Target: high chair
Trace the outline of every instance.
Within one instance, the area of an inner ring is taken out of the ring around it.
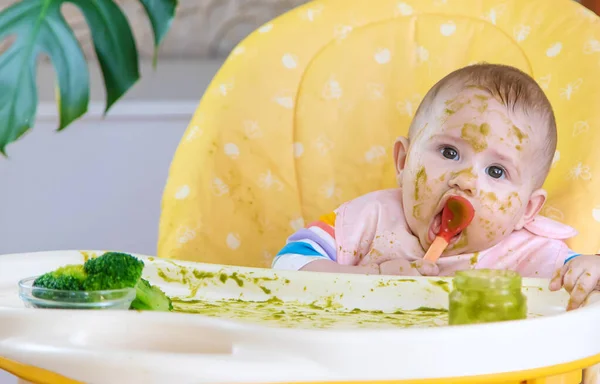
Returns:
[[[357,0],[322,0],[307,3],[258,28],[235,48],[210,84],[176,152],[164,192],[158,257],[268,268],[289,234],[349,200],[371,191],[395,186],[392,146],[396,137],[405,134],[421,98],[434,83],[454,69],[480,61],[511,64],[532,75],[546,92],[555,109],[559,132],[559,143],[550,175],[545,185],[550,197],[542,214],[577,228],[581,234],[568,242],[577,252],[595,253],[600,250],[600,161],[595,148],[600,139],[600,30],[600,18],[572,0],[380,0],[369,2]]]
[[[592,12],[571,0],[318,0],[307,3],[258,28],[232,51],[206,92],[175,154],[164,193],[158,257],[267,268],[289,234],[344,202],[371,191],[396,186],[391,150],[395,138],[405,134],[421,98],[434,83],[454,69],[479,62],[511,64],[532,75],[546,92],[553,105],[559,127],[559,143],[545,187],[550,195],[542,214],[577,228],[580,234],[568,243],[577,252],[595,253],[600,250],[600,163],[596,148],[600,138],[600,19]],[[582,369],[598,361],[592,359],[525,373],[534,380],[514,381],[515,374],[506,377],[506,383],[581,383]],[[477,382],[476,378],[455,378],[444,382]],[[595,382],[595,371],[589,369],[585,383]]]

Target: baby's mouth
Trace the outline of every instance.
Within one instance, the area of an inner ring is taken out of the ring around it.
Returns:
[[[428,239],[430,243],[434,241],[441,227],[442,215],[442,211],[439,211],[434,217],[430,226],[428,234]],[[462,235],[462,231],[450,239],[449,245],[452,245],[459,241]]]

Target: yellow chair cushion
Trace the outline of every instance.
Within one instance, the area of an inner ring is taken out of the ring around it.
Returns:
[[[454,69],[480,61],[513,65],[532,75],[544,88],[555,109],[559,128],[559,144],[551,174],[545,186],[550,197],[543,214],[576,227],[581,233],[569,243],[579,252],[597,252],[600,248],[600,163],[595,149],[600,140],[600,20],[589,11],[570,0],[327,0],[310,2],[257,29],[232,52],[208,88],[175,155],[164,194],[158,250],[159,257],[249,266],[270,266],[271,260],[292,232],[348,200],[371,191],[395,186],[392,147],[396,137],[405,133],[421,98],[434,83]]]

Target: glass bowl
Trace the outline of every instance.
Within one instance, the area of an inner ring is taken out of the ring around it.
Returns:
[[[136,296],[136,292],[135,288],[128,288],[115,290],[93,291],[69,291],[41,288],[32,286],[37,276],[19,280],[19,296],[27,308],[73,309],[115,309],[128,310],[132,302]]]

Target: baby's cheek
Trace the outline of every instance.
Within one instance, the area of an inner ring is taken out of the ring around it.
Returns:
[[[436,203],[432,201],[433,196],[442,188],[443,182],[447,177],[445,173],[439,174],[437,173],[431,174],[424,165],[418,165],[413,184],[413,192],[412,197],[414,201],[412,209],[412,216],[417,220],[424,223],[428,222],[435,208]]]
[[[493,222],[493,218],[486,215],[478,218],[478,222],[480,230],[480,236],[485,238],[487,242],[488,241],[492,241],[496,236],[496,231],[497,229]]]
[[[491,242],[506,235],[513,224],[515,216],[522,207],[522,204],[517,193],[514,192],[500,199],[494,192],[480,192],[480,199],[483,209],[478,218],[478,224],[482,231],[481,234],[485,236],[486,240]]]
[[[412,196],[413,202],[412,216],[418,220],[422,220],[424,208],[423,201],[427,193],[427,185],[428,177],[426,169],[423,165],[418,165],[416,169],[417,169],[413,179],[412,186],[411,185],[413,192]]]
[[[482,208],[487,211],[496,212],[498,209],[500,203],[496,193],[483,190],[479,192],[479,198]]]
[[[503,216],[507,216],[511,218],[515,216],[522,207],[522,202],[520,198],[516,192],[512,192],[502,201],[499,207],[499,211]]]
[[[487,211],[504,216],[513,216],[522,206],[521,200],[515,191],[504,197],[499,197],[495,192],[485,191],[480,191],[479,196],[482,208],[483,208]]]

